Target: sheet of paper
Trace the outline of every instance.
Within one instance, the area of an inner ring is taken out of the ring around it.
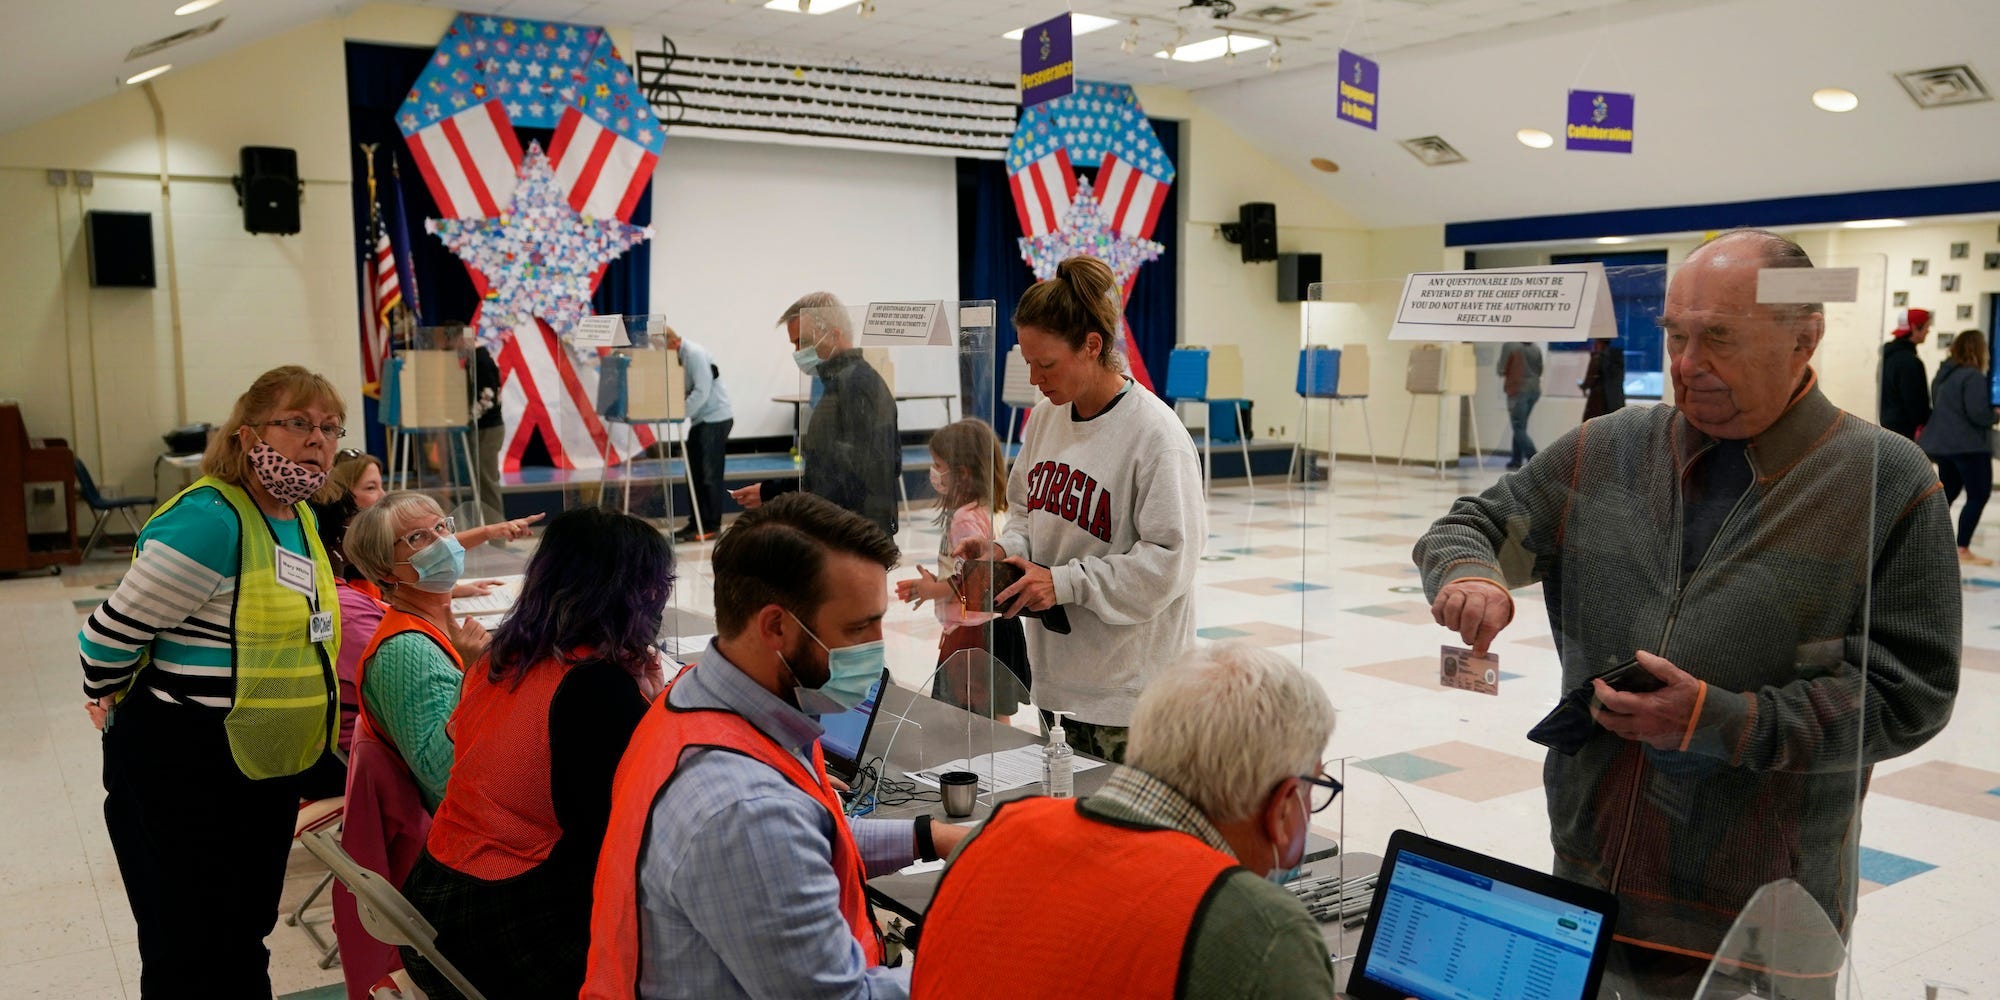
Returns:
[[[1029,745],[995,753],[960,759],[909,773],[908,778],[933,789],[939,787],[937,774],[950,771],[971,771],[978,775],[980,794],[1007,791],[1041,783],[1043,776],[1043,746]],[[1103,762],[1077,756],[1073,760],[1073,774],[1101,766]]]
[[[677,636],[662,636],[659,641],[661,651],[681,662],[691,662],[702,654],[716,637],[713,633]]]
[[[918,875],[941,871],[945,866],[946,862],[941,859],[934,861],[918,861],[898,870],[897,874],[908,875]]]
[[[490,616],[503,615],[510,610],[518,597],[524,577],[520,575],[469,578],[468,583],[486,579],[498,580],[501,585],[484,595],[452,599],[452,613],[456,616],[471,616],[483,618]]]

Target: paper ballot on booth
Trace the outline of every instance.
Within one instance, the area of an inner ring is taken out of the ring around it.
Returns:
[[[1577,264],[1417,273],[1408,275],[1390,337],[1392,341],[1460,342],[1563,341],[1616,338],[1618,331],[1607,278],[1601,261]]]

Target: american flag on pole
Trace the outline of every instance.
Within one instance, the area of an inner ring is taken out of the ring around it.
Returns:
[[[410,152],[442,212],[457,219],[493,218],[506,213],[520,182],[523,150],[516,128],[554,129],[549,159],[564,197],[582,217],[627,222],[664,148],[664,131],[626,64],[601,27],[462,13],[456,18],[396,115]],[[574,356],[544,319],[491,345],[501,368],[505,467],[516,470],[531,433],[538,431],[560,466],[574,468],[622,460],[650,443],[650,431],[600,422],[594,403],[597,373],[591,358]],[[492,277],[473,272],[473,281],[484,298]]]

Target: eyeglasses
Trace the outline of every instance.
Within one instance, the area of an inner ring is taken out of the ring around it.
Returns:
[[[1323,811],[1331,805],[1344,787],[1338,780],[1326,775],[1298,775],[1299,780],[1310,786],[1308,802],[1310,812],[1315,814]]]
[[[337,451],[334,456],[336,462],[343,462],[361,458],[365,455],[365,452],[359,449],[351,448],[345,448]]]
[[[312,430],[317,429],[330,439],[339,439],[346,436],[347,430],[340,423],[330,422],[323,424],[316,424],[302,417],[287,417],[252,425],[266,427],[275,426],[282,427],[302,436],[310,434]]]
[[[399,539],[414,551],[424,548],[433,540],[454,534],[456,530],[455,518],[447,516],[438,521],[432,528],[415,530]]]

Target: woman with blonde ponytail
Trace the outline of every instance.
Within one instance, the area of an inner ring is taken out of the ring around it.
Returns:
[[[1191,584],[1206,531],[1197,455],[1187,432],[1168,405],[1128,377],[1118,349],[1123,298],[1111,267],[1093,257],[1072,257],[1060,265],[1056,276],[1030,287],[1013,316],[1031,382],[1048,397],[1035,408],[1008,480],[1007,505],[1014,513],[998,543],[972,539],[959,548],[960,557],[1004,559],[1022,571],[1023,578],[994,597],[1008,615],[1062,608],[1070,630],[1056,632],[1037,619],[1026,624],[1029,660],[1035,664],[1033,697],[1047,722],[1063,711],[1069,742],[1080,751],[1108,760],[1123,761],[1126,731],[1140,691],[1155,670],[1177,659],[1194,642]]]

